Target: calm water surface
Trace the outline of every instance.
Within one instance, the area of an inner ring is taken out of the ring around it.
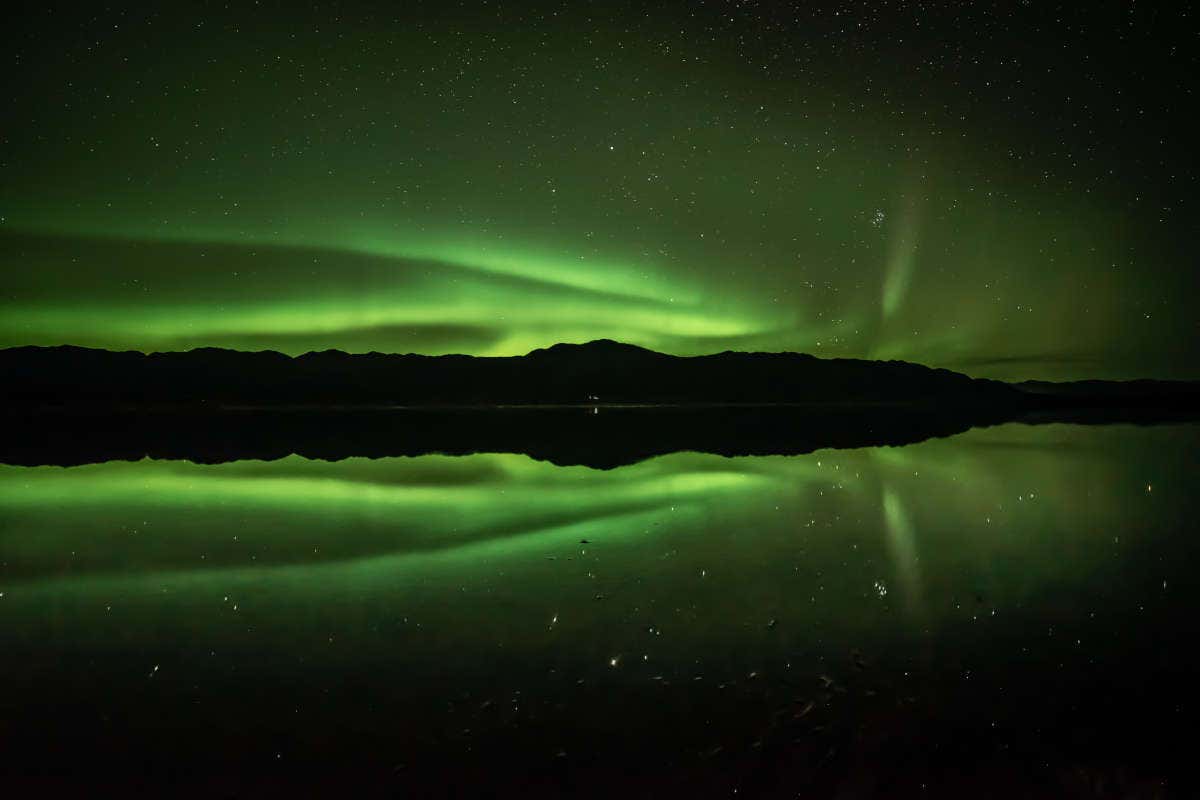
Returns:
[[[509,454],[320,462],[301,459],[209,465],[149,460],[74,467],[0,468],[0,764],[11,781],[143,779],[207,791],[252,792],[286,781],[344,782],[423,794],[500,790],[656,793],[668,788],[722,796],[929,796],[973,789],[977,796],[1190,796],[1191,722],[1198,711],[1191,641],[1196,625],[1197,426],[1006,426],[900,448],[820,451],[806,456],[733,458],[680,453],[609,471],[552,465]]]

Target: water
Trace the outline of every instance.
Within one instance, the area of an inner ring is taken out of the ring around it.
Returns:
[[[678,453],[611,470],[556,466],[516,454],[310,461],[299,457],[209,465],[147,460],[70,467],[0,467],[0,750],[8,782],[138,780],[208,792],[259,791],[286,781],[312,787],[353,783],[389,791],[661,794],[665,790],[720,796],[956,796],[1188,796],[1191,721],[1198,708],[1190,643],[1199,606],[1191,573],[1199,549],[1193,525],[1200,507],[1196,426],[1032,426],[1012,424],[906,446],[740,458]]]

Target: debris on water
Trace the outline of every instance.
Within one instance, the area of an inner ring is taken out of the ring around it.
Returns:
[[[851,660],[855,668],[859,670],[864,670],[866,667],[866,662],[860,650],[854,649],[851,652]]]
[[[768,621],[767,626],[766,624],[767,629],[774,629],[778,623],[778,619],[773,618]]]

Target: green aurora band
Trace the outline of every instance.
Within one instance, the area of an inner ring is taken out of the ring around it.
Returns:
[[[849,70],[827,67],[776,75],[747,68],[748,53],[716,35],[644,14],[631,22],[614,6],[613,19],[543,16],[482,26],[450,10],[405,21],[349,15],[332,29],[302,18],[281,27],[270,17],[128,15],[101,30],[64,30],[36,13],[9,34],[22,90],[8,99],[9,129],[0,145],[0,346],[73,344],[144,351],[216,346],[297,353],[319,350],[515,355],[550,344],[606,337],[684,355],[733,349],[794,350],[829,356],[901,358],[998,378],[1188,377],[1197,362],[1194,318],[1186,306],[1198,282],[1177,216],[1157,208],[1133,213],[1120,161],[1086,161],[988,114],[1035,113],[1034,107],[961,106],[933,102],[878,51]],[[810,49],[805,64],[824,45],[816,40],[775,46]],[[710,24],[740,25],[741,11]]]

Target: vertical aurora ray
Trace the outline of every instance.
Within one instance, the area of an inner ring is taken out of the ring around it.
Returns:
[[[892,488],[884,486],[881,504],[883,513],[884,529],[889,550],[899,579],[904,601],[911,615],[919,615],[922,602],[919,557],[913,525],[900,496]]]
[[[918,257],[919,229],[920,216],[919,201],[910,196],[903,203],[902,209],[888,248],[888,255],[882,289],[881,307],[883,319],[885,323],[895,316],[907,296]]]

